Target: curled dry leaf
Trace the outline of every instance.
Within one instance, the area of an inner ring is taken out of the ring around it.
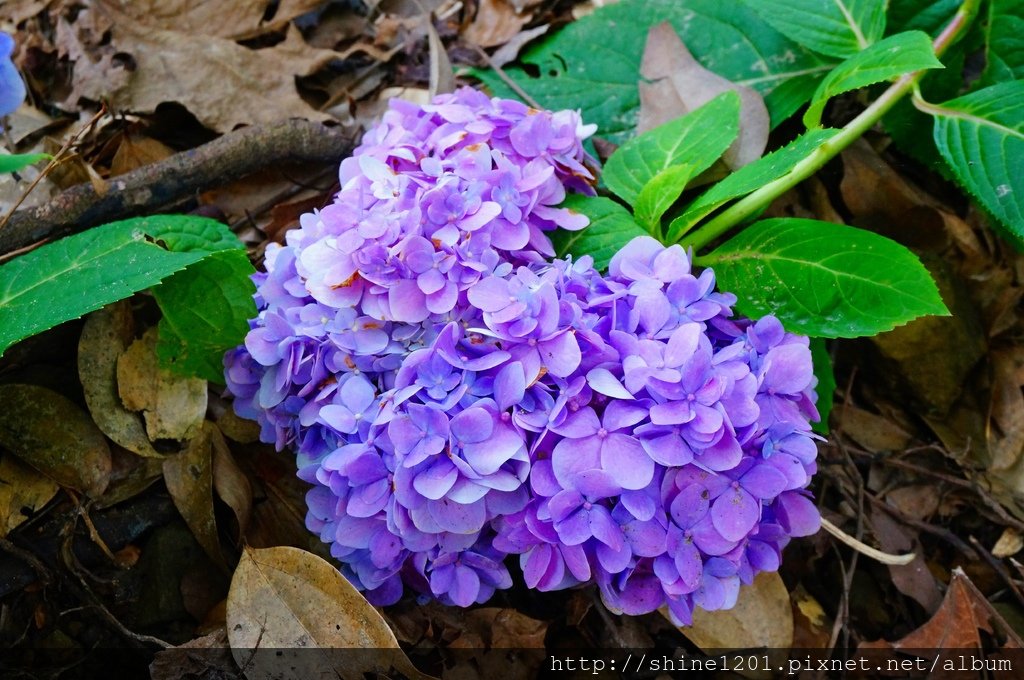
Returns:
[[[414,680],[429,677],[418,671],[400,649],[394,634],[380,615],[334,566],[313,554],[292,547],[276,547],[265,549],[245,549],[233,577],[227,601],[227,623],[228,637],[236,662],[250,680],[278,677],[333,678],[362,679],[364,673],[386,673],[392,668]]]
[[[793,615],[788,591],[777,572],[760,572],[751,585],[741,587],[735,607],[724,611],[705,611],[697,608],[693,615],[693,625],[679,628],[680,632],[701,649],[706,650],[767,648],[770,652],[771,666],[782,666],[792,645],[794,632]],[[751,678],[774,677],[770,674],[753,672],[739,674]]]
[[[205,126],[218,132],[227,132],[240,125],[272,122],[294,117],[328,121],[331,117],[319,112],[303,100],[296,88],[295,77],[310,75],[338,56],[334,51],[311,48],[293,27],[286,28],[284,40],[270,47],[251,49],[226,39],[184,31],[156,28],[140,23],[106,5],[92,10],[106,13],[112,24],[109,42],[93,46],[76,37],[73,28],[64,28],[66,50],[74,63],[74,89],[67,102],[73,106],[81,98],[108,102],[112,109],[151,114],[163,102],[177,102],[183,105]],[[124,59],[131,59],[134,66],[130,71],[124,67]]]
[[[324,0],[233,0],[229,2],[219,2],[208,0],[133,0],[118,3],[118,8],[138,22],[154,28],[177,31],[194,35],[201,35],[240,40],[278,30],[293,19],[316,9],[324,4]],[[265,20],[268,10],[272,10],[270,18]]]
[[[176,507],[195,537],[197,541],[214,563],[226,570],[227,566],[221,551],[214,514],[213,493],[213,434],[215,426],[208,422],[203,424],[199,434],[192,438],[184,451],[167,457],[163,462],[163,472],[166,485]]]
[[[0,455],[0,538],[4,537],[28,518],[29,513],[34,513],[48,503],[56,494],[59,487],[55,482],[22,462],[11,454]]]
[[[492,47],[505,44],[517,36],[525,23],[531,19],[529,14],[519,12],[508,0],[483,0],[477,4],[477,11],[473,21],[462,33],[462,37],[466,40],[482,47]]]
[[[203,423],[207,406],[207,393],[206,380],[185,377],[160,368],[156,352],[157,328],[153,327],[137,340],[117,359],[117,376],[119,393],[125,407],[133,411],[143,411],[148,437],[154,441],[161,439],[186,440],[198,434]]]
[[[112,463],[112,471],[109,485],[101,497],[93,505],[98,509],[107,508],[139,495],[163,476],[163,457],[142,457],[114,443],[111,447]]]
[[[149,457],[160,457],[148,439],[143,423],[138,414],[127,411],[118,395],[117,374],[118,358],[132,342],[134,330],[131,308],[127,301],[121,301],[107,306],[89,315],[83,327],[78,349],[78,370],[87,406],[96,424],[104,434],[117,444],[139,455]]]
[[[252,488],[248,479],[236,463],[222,433],[216,425],[209,424],[213,449],[213,481],[216,494],[233,510],[238,524],[238,541],[242,539],[248,526],[252,511]]]
[[[111,455],[106,439],[86,413],[71,401],[59,393],[33,385],[9,384],[0,386],[0,446],[60,484],[82,492],[92,498],[99,497],[107,487],[111,472]]]
[[[662,22],[649,30],[640,70],[643,79],[639,83],[640,108],[637,132],[642,132],[667,122],[701,106],[727,90],[736,91],[740,97],[740,132],[738,138],[722,157],[729,169],[734,170],[760,158],[767,144],[771,123],[768,111],[761,96],[750,88],[735,84],[705,68],[692,56],[670,23]]]

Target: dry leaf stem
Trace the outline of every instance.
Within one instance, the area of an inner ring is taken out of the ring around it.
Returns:
[[[178,153],[160,162],[145,166],[111,180],[107,194],[100,197],[90,183],[73,186],[45,204],[35,208],[15,212],[0,234],[0,254],[24,248],[42,240],[68,235],[111,221],[158,210],[199,192],[234,181],[262,169],[290,162],[338,163],[354,146],[352,131],[303,120],[294,119],[265,125],[256,125],[231,132],[198,148]]]
[[[902,76],[862,112],[835,135],[824,142],[806,158],[794,166],[786,175],[763,186],[725,210],[691,235],[679,242],[685,247],[698,250],[757,213],[774,200],[819,170],[830,160],[874,126],[897,102],[913,90],[927,71],[921,70]],[[964,0],[955,15],[933,42],[933,48],[937,57],[941,56],[961,35],[971,23],[977,12],[981,0]]]

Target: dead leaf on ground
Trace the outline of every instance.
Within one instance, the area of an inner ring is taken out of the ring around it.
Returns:
[[[109,507],[139,495],[163,476],[163,457],[142,457],[114,443],[111,449],[112,469],[110,483],[102,496],[96,500],[94,507],[101,509]]]
[[[0,458],[0,538],[4,538],[14,529],[49,502],[56,494],[59,488],[54,481],[22,462],[13,455],[3,454]]]
[[[111,454],[104,436],[85,412],[61,394],[35,385],[7,384],[0,386],[0,446],[60,484],[82,492],[92,498],[100,497],[108,485],[111,471]]]
[[[993,556],[1000,559],[1013,556],[1024,549],[1024,536],[1022,536],[1020,531],[1013,527],[1006,527],[994,546],[991,551]]]
[[[907,565],[888,565],[893,583],[900,592],[915,600],[929,613],[936,612],[942,601],[942,596],[935,578],[929,570],[922,553],[921,547],[905,529],[883,510],[871,506],[871,524],[873,532],[882,550],[891,554],[915,553],[915,558]]]
[[[163,462],[163,472],[166,485],[176,507],[195,537],[197,541],[214,563],[226,570],[227,566],[220,546],[214,513],[213,490],[213,431],[215,426],[208,422],[203,424],[199,434],[193,437],[184,451],[167,457]]]
[[[330,119],[305,102],[296,89],[295,77],[309,75],[338,57],[334,51],[313,48],[306,44],[298,31],[289,27],[282,42],[262,49],[250,49],[229,40],[182,31],[152,28],[105,7],[112,24],[109,43],[88,46],[62,18],[64,44],[74,65],[73,79],[74,87],[67,104],[74,105],[82,98],[107,102],[115,110],[150,114],[163,102],[177,102],[183,105],[205,126],[218,132],[227,132],[240,125],[271,122],[296,117],[318,120]]]
[[[914,631],[895,642],[880,641],[862,644],[862,648],[874,649],[915,650],[970,649],[983,650],[983,643],[980,632],[992,634],[998,630],[999,634],[1006,637],[1008,644],[1018,648],[1024,645],[1019,637],[968,578],[962,569],[956,567],[941,605],[930,620]]]
[[[250,38],[269,32],[278,30],[293,19],[314,10],[324,4],[326,0],[234,0],[227,2],[216,0],[132,0],[128,2],[122,0],[116,3],[117,9],[144,25],[159,29],[237,40]],[[271,8],[274,15],[268,20],[263,19]],[[114,4],[109,0],[105,0],[106,4]]]
[[[117,379],[118,358],[132,342],[134,331],[131,307],[127,301],[121,301],[107,306],[90,314],[84,324],[78,347],[78,371],[86,402],[93,419],[102,432],[117,444],[141,456],[156,457],[161,456],[152,446],[139,415],[126,409],[118,394]]]
[[[196,638],[174,648],[158,651],[149,667],[151,680],[184,680],[189,678],[210,677],[236,677],[238,669],[233,659],[228,643],[226,630],[222,627],[212,633]],[[201,653],[191,654],[188,650],[195,650]]]
[[[245,534],[251,517],[253,496],[251,484],[236,462],[220,430],[216,425],[209,424],[213,454],[212,466],[214,489],[223,502],[230,507],[235,515],[238,525],[238,538],[239,543]]]
[[[520,52],[528,43],[542,35],[546,34],[550,27],[550,24],[544,24],[533,28],[521,31],[503,45],[490,56],[490,63],[495,68],[500,68],[513,61],[518,58]]]
[[[481,0],[477,5],[477,11],[472,23],[462,33],[462,37],[469,42],[486,48],[505,44],[517,36],[522,28],[532,17],[528,14],[519,12],[508,0]]]
[[[123,136],[111,162],[110,175],[112,177],[124,174],[145,166],[161,161],[173,155],[175,151],[156,139],[136,134],[129,133]]]
[[[750,88],[735,84],[705,68],[692,56],[670,23],[664,22],[650,28],[641,64],[642,79],[638,84],[641,103],[637,131],[642,132],[667,122],[699,107],[726,91],[731,90],[739,93],[741,104],[739,137],[726,152],[722,159],[732,171],[760,158],[766,146],[770,129],[770,118],[763,100],[759,94]]]
[[[884,451],[900,451],[908,447],[913,438],[890,419],[864,410],[847,403],[836,405],[833,411],[834,416],[844,432],[866,450],[872,453]]]
[[[793,615],[789,594],[778,572],[760,572],[749,586],[742,586],[735,606],[729,610],[709,612],[696,608],[693,614],[693,625],[679,628],[680,632],[698,647],[706,650],[766,648],[770,650],[772,666],[780,666],[788,656],[788,650],[792,647],[794,634]],[[744,677],[757,678],[773,676],[760,673],[741,673]]]
[[[227,627],[229,640],[236,662],[250,680],[277,677],[283,671],[288,677],[362,679],[365,672],[385,672],[393,668],[413,679],[429,678],[416,669],[401,650],[393,633],[381,616],[332,564],[310,553],[292,547],[276,547],[262,550],[248,548],[244,551],[232,580],[227,603]]]
[[[143,337],[133,342],[117,360],[117,376],[119,393],[124,406],[130,410],[143,412],[148,436],[152,442],[161,439],[186,440],[198,434],[204,420],[207,406],[207,385],[205,380],[180,375],[160,367],[156,352],[158,329],[154,327],[146,331]]]

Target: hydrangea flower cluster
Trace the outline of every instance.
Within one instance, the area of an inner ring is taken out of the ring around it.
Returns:
[[[639,237],[613,257],[606,276],[593,269],[591,258],[556,260],[546,231],[585,228],[586,218],[559,207],[567,190],[591,193],[594,176],[582,140],[593,131],[573,112],[542,112],[463,88],[424,107],[397,101],[340,169],[342,190],[332,205],[304,218],[283,247],[268,246],[265,274],[257,274],[259,314],[244,344],[226,356],[226,378],[238,413],[261,423],[263,440],[296,449],[300,476],[309,483],[307,526],[329,544],[345,575],[377,605],[395,602],[406,588],[460,606],[482,602],[513,583],[505,559],[516,554],[528,586],[545,592],[595,581],[611,609],[637,615],[666,605],[678,623],[689,623],[693,607],[728,608],[757,571],[776,569],[788,539],[816,532],[820,517],[805,488],[815,470],[815,384],[807,338],[787,334],[773,316],[754,322],[733,316],[734,296],[716,291],[711,270],[694,273],[682,248]]]

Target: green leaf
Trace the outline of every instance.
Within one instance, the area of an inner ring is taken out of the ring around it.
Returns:
[[[630,137],[635,127],[639,105],[638,83],[641,57],[649,28],[663,21],[670,21],[691,53],[703,66],[736,83],[751,87],[764,97],[774,127],[790,116],[810,97],[818,81],[832,66],[766,25],[756,13],[742,3],[713,0],[624,0],[604,7],[534,44],[520,58],[528,67],[506,67],[504,72],[541,105],[550,109],[581,109],[585,122],[598,124],[600,136],[620,144]],[[493,70],[471,70],[492,92],[503,97],[517,96]]]
[[[43,160],[48,160],[52,158],[49,154],[41,153],[32,153],[28,154],[6,154],[0,155],[0,173],[12,173]]]
[[[921,108],[934,116],[934,138],[939,151],[952,169],[957,179],[1009,232],[1019,245],[1024,245],[1024,81],[1015,81],[993,86],[938,105],[920,104]]]
[[[155,285],[172,274],[198,262],[213,252],[242,248],[241,244],[227,227],[210,219],[194,216],[163,215],[116,222],[50,243],[0,266],[0,355],[16,342]]]
[[[163,313],[159,326],[159,340],[157,352],[162,364],[180,373],[199,376],[216,383],[223,383],[223,355],[229,349],[237,345],[249,329],[248,322],[257,312],[253,298],[255,287],[250,278],[255,271],[243,249],[219,251],[171,276],[153,290],[154,296]]]
[[[879,39],[884,34],[886,18],[886,0],[743,0],[759,13],[763,20],[794,41],[822,54],[843,58],[852,56]]]
[[[813,362],[814,374],[818,380],[815,390],[817,397],[816,406],[821,419],[812,425],[812,429],[822,435],[827,435],[829,431],[829,416],[832,409],[836,385],[831,358],[826,345],[826,341],[822,338],[810,338],[810,348]]]
[[[671,223],[668,232],[667,243],[673,243],[677,241],[703,218],[730,200],[743,196],[783,176],[801,161],[806,158],[824,142],[839,132],[835,128],[811,130],[785,146],[738,170],[715,184],[686,208],[685,212]]]
[[[919,31],[912,31],[891,36],[871,45],[842,63],[829,73],[819,85],[803,118],[805,124],[808,128],[820,126],[821,117],[828,100],[837,95],[898,77],[918,70],[944,68],[941,62],[936,58],[928,35]]]
[[[635,206],[639,195],[644,186],[665,169],[678,165],[689,165],[691,176],[695,176],[709,167],[728,149],[739,133],[740,97],[735,91],[728,91],[719,95],[701,107],[681,117],[646,132],[620,146],[607,161],[602,176],[605,185],[629,204]]]
[[[986,66],[978,84],[979,88],[1007,81],[1024,79],[1024,0],[990,0],[987,31]]]
[[[591,221],[590,226],[578,231],[556,230],[551,236],[558,258],[570,254],[576,258],[586,255],[594,257],[594,267],[600,270],[605,269],[612,256],[623,246],[635,237],[648,235],[646,231],[637,223],[626,209],[613,200],[602,197],[589,197],[578,194],[570,194],[561,206],[586,215]]]
[[[666,211],[678,200],[693,174],[691,165],[674,165],[661,171],[645,184],[637,198],[634,212],[636,220],[648,229],[651,234],[660,240],[661,236],[660,220]]]
[[[925,315],[948,315],[934,282],[916,255],[898,243],[864,230],[813,220],[794,218],[776,218],[757,222],[704,258],[699,263],[713,265],[719,288],[738,295],[737,309],[752,319],[774,313],[789,331],[817,337],[857,337],[877,334]]]
[[[963,0],[889,0],[889,7],[887,15],[887,31],[892,34],[912,30],[921,30],[934,37],[938,35],[941,30],[961,5]]]

